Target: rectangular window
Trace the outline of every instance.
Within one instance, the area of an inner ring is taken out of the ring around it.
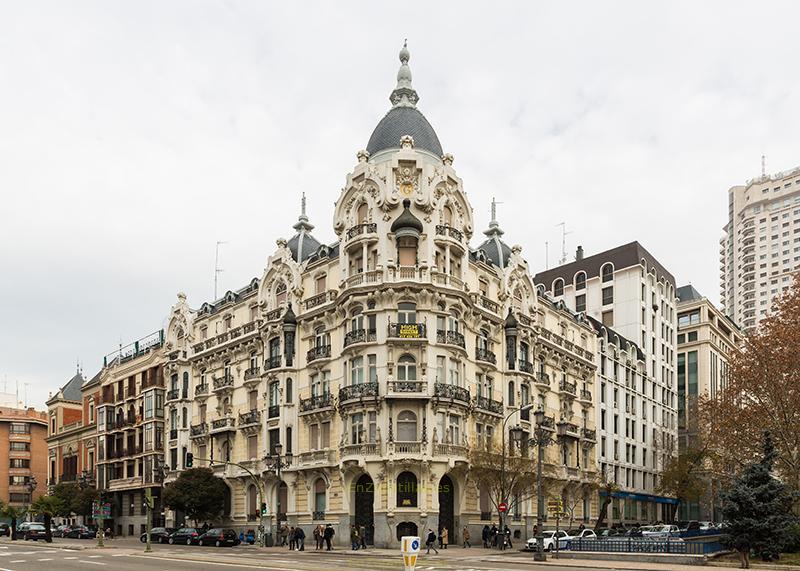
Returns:
[[[144,419],[149,419],[153,418],[153,392],[149,392],[145,397],[144,414]]]
[[[16,458],[11,458],[9,464],[9,468],[30,468],[30,459]]]
[[[12,441],[10,444],[10,451],[30,451],[30,442],[21,442]]]
[[[360,384],[364,382],[364,360],[362,356],[351,358],[350,363],[350,373],[351,385]]]
[[[369,382],[374,383],[378,383],[377,368],[376,354],[367,355],[368,361],[368,376]]]
[[[10,428],[10,432],[13,434],[30,434],[30,428],[29,424],[25,423],[11,423]]]
[[[602,289],[602,305],[608,305],[613,303],[613,286],[609,286]]]
[[[614,323],[613,314],[613,310],[611,310],[602,312],[602,324],[609,327],[613,327]]]
[[[586,311],[586,294],[576,295],[576,312],[582,312]]]

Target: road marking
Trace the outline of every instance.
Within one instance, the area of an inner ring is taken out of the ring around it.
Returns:
[[[100,558],[103,556],[99,555],[91,555],[87,557],[91,558]]]
[[[70,557],[64,557],[65,560],[74,560],[78,559],[78,557],[72,556]]]
[[[79,560],[80,563],[94,564],[97,565],[105,566],[107,564],[105,563],[96,561],[84,560]]]
[[[45,561],[51,561],[54,559],[50,558],[44,558],[36,560],[40,562]]]

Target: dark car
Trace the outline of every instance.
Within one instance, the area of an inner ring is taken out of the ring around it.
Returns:
[[[200,545],[213,545],[217,547],[238,545],[240,541],[235,531],[231,529],[213,528],[200,535],[196,542]]]
[[[26,540],[32,540],[36,541],[40,539],[45,539],[47,534],[45,526],[39,523],[34,522],[25,526],[23,533],[23,538]]]
[[[88,527],[80,525],[72,526],[67,528],[62,531],[62,537],[66,538],[77,539],[91,539],[96,536],[96,532]]]
[[[0,523],[0,536],[10,536],[11,529],[8,523]]]
[[[151,542],[164,543],[168,542],[169,536],[176,530],[173,528],[155,527],[150,530],[150,538]],[[145,543],[146,541],[146,533],[142,533],[140,537],[140,542]]]
[[[169,544],[184,544],[189,545],[196,544],[197,540],[201,533],[197,528],[180,528],[171,534],[170,534],[167,540]]]

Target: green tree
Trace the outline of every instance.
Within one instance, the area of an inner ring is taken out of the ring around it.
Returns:
[[[742,568],[749,568],[749,558],[751,550],[766,560],[776,558],[790,538],[790,530],[797,520],[792,511],[794,495],[787,486],[772,475],[774,464],[778,454],[769,431],[763,434],[763,455],[759,461],[749,464],[732,482],[730,487],[722,493],[722,513],[729,526],[727,534],[722,538],[725,544],[739,553]]]
[[[70,504],[70,509],[72,513],[88,518],[92,517],[92,505],[94,501],[99,499],[99,492],[94,488],[79,488],[77,491]]]
[[[54,486],[50,495],[58,500],[59,511],[53,516],[69,517],[73,514],[72,505],[80,491],[79,487],[73,483],[64,483],[62,482]]]
[[[4,505],[2,510],[3,516],[11,520],[11,537],[12,541],[17,539],[17,526],[18,520],[23,518],[28,510],[24,507],[20,507],[8,505]]]
[[[674,510],[677,514],[681,504],[686,502],[697,501],[703,494],[706,488],[706,484],[703,478],[703,467],[707,455],[705,449],[699,448],[688,448],[677,457],[673,456],[669,458],[661,475],[657,490],[661,494],[673,496],[679,501]]]
[[[46,542],[51,543],[52,539],[51,521],[53,517],[63,512],[64,509],[62,500],[55,496],[45,495],[38,498],[31,504],[30,511],[35,515],[42,516],[44,520],[44,524],[46,532]]]
[[[163,493],[163,503],[171,509],[183,511],[187,517],[196,523],[206,520],[212,520],[221,514],[224,508],[225,496],[227,489],[223,481],[214,475],[210,468],[194,468],[183,471],[175,481],[165,486]]]

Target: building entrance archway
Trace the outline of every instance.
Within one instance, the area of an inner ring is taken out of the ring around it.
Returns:
[[[354,519],[354,523],[359,529],[363,526],[365,529],[366,542],[369,546],[374,544],[374,484],[372,479],[368,474],[364,474],[356,481],[354,502],[355,508]]]
[[[438,494],[439,508],[439,531],[445,527],[448,529],[449,537],[454,539],[456,535],[455,524],[455,491],[453,481],[448,475],[444,475],[439,482]]]

